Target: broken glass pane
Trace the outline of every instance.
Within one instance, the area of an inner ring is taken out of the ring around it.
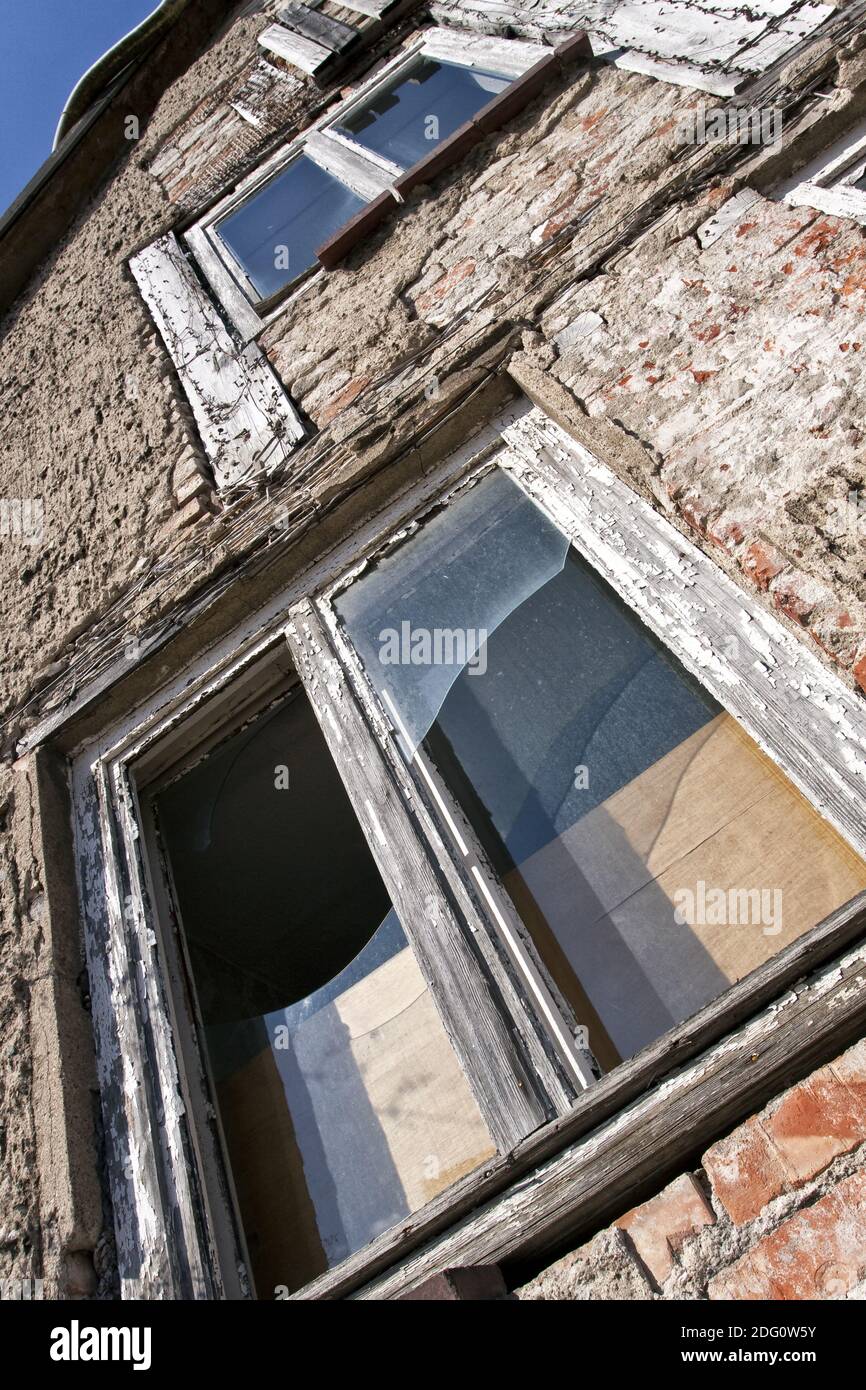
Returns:
[[[370,98],[357,107],[334,128],[372,151],[389,159],[405,169],[421,160],[509,85],[510,79],[498,74],[419,56],[408,69],[402,71]]]
[[[865,887],[866,866],[573,547],[551,538],[552,524],[506,475],[495,473],[465,491],[338,597],[335,607],[394,721],[408,731],[403,748],[435,764],[461,806],[560,991],[588,1032],[590,1047],[605,1068],[652,1042]],[[435,669],[435,623],[463,636],[465,662],[443,675]],[[481,661],[471,657],[478,625],[490,625]],[[408,634],[390,654],[383,639],[385,628]]]
[[[435,719],[453,683],[468,665],[477,675],[486,663],[485,643],[506,616],[563,569],[569,544],[552,522],[543,517],[505,473],[497,468],[465,493],[457,503],[435,514],[414,538],[410,548],[402,547],[379,562],[362,583],[351,586],[338,597],[335,604],[390,711],[398,710],[401,737],[408,752],[413,753]]]
[[[208,1065],[258,1295],[270,1299],[280,1285],[295,1290],[363,1246],[493,1154],[493,1145],[349,803],[309,702],[298,686],[289,698],[225,742],[156,797],[157,820],[170,861],[189,965],[203,1029]]]

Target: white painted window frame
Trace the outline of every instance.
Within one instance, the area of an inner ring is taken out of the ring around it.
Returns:
[[[448,987],[433,993],[485,1117],[496,1114],[499,1154],[490,1173],[470,1174],[411,1219],[411,1243],[419,1245],[508,1181],[511,1145],[517,1153],[555,1150],[558,1135],[594,1116],[596,1125],[646,1092],[663,1074],[718,1040],[802,973],[837,953],[863,921],[862,896],[581,1094],[562,1057],[542,1048],[537,999],[529,1006],[532,947],[510,954],[502,938],[507,896],[480,860],[469,875],[447,821],[460,815],[454,803],[405,763],[393,725],[334,620],[332,595],[410,524],[492,466],[503,467],[657,636],[740,723],[858,852],[866,853],[862,808],[866,776],[866,714],[862,701],[797,638],[609,469],[536,408],[520,400],[320,559],[177,678],[80,747],[72,756],[73,817],[109,1170],[125,1296],[245,1296],[228,1194],[213,1173],[221,1167],[217,1141],[206,1122],[207,1102],[171,988],[172,950],[134,768],[147,756],[163,767],[172,740],[186,749],[191,730],[207,729],[211,704],[227,703],[235,716],[252,690],[261,701],[261,671],[287,644],[393,898],[395,862],[386,845],[395,827],[410,827],[413,863],[403,894],[418,890],[416,867],[436,871],[423,906],[433,924],[403,923],[416,949],[434,940],[463,953],[461,968],[492,982],[522,1043],[512,1078],[523,1069],[526,1090],[490,1094],[483,1056],[508,1057],[481,1017],[448,1019]],[[301,1296],[331,1296],[336,1288],[355,1287],[404,1256],[407,1237],[402,1223],[310,1286]],[[644,1132],[642,1114],[630,1139],[637,1163]],[[510,1113],[508,1095],[521,1097],[522,1113]],[[809,1037],[796,1042],[808,1054]]]
[[[749,606],[743,594],[704,554],[683,540],[674,527],[536,409],[515,417],[502,431],[501,440],[436,501],[443,505],[497,466],[528,495],[643,622],[739,722],[856,850],[866,856],[866,833],[860,808],[866,788],[866,707],[839,681],[832,709],[845,712],[846,743],[827,742],[827,713],[815,714],[816,681],[826,688],[826,670],[775,618]],[[373,552],[368,551],[316,601],[319,613],[348,679],[368,709],[386,755],[410,768],[416,795],[430,800],[432,818],[457,870],[483,894],[491,924],[579,1087],[593,1084],[594,1059],[574,1046],[577,1021],[548,975],[512,901],[489,864],[474,831],[445,783],[420,747],[410,758],[398,710],[381,702],[334,608],[334,599],[365,572],[370,563],[406,541],[406,526]],[[785,680],[785,717],[779,721],[767,713],[777,679]],[[740,661],[725,654],[732,634],[739,636],[746,656]],[[655,564],[660,588],[655,595],[647,576],[653,552],[664,562]],[[797,670],[805,667],[804,698],[797,698]],[[424,517],[418,513],[408,519],[411,531]],[[683,608],[690,608],[691,624],[682,623]],[[853,747],[859,746],[859,761],[850,758]],[[823,747],[828,755],[824,761],[815,753]],[[628,554],[641,545],[644,554]]]
[[[866,120],[863,120],[798,172],[794,179],[788,180],[780,191],[787,205],[797,207],[809,207],[826,214],[850,219],[866,226],[866,190],[851,186],[866,173]]]
[[[216,233],[216,225],[302,154],[368,202],[391,188],[405,169],[342,135],[334,128],[422,56],[467,67],[488,69],[514,80],[552,51],[549,47],[521,40],[507,40],[432,28],[421,35],[303,133],[280,148],[236,186],[185,233],[185,238],[205,277],[244,343],[252,340],[324,271],[312,267],[266,300],[260,296],[235,257]]]

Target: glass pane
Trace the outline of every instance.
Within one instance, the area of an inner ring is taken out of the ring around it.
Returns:
[[[376,94],[334,127],[371,150],[406,168],[418,162],[510,84],[510,79],[501,75],[419,56],[411,66],[395,77]]]
[[[866,886],[866,866],[572,547],[556,568],[549,521],[504,473],[495,471],[462,495],[337,599],[337,609],[385,703],[406,727],[404,743],[410,756],[418,742],[458,798],[561,991],[589,1031],[590,1046],[605,1068],[641,1049]],[[431,675],[414,657],[437,659],[437,624],[454,634],[461,609],[465,661],[425,704],[418,692]]]
[[[266,299],[316,265],[315,250],[365,205],[364,200],[305,156],[300,156],[269,181],[237,209],[219,222],[216,227],[219,237],[231,251],[262,298]]]
[[[287,700],[227,741],[156,797],[157,820],[169,855],[212,1082],[258,1294],[270,1299],[279,1285],[295,1289],[364,1245],[492,1155],[495,1151],[327,750],[310,704],[299,688]]]

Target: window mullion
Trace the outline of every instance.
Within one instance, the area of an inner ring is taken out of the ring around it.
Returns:
[[[385,169],[359,149],[348,143],[330,137],[323,132],[311,132],[305,144],[304,153],[323,170],[337,179],[359,196],[371,200],[390,188],[395,175]]]
[[[411,943],[435,999],[446,1028],[495,1142],[503,1153],[555,1112],[568,1110],[572,1099],[546,1053],[534,1037],[526,1041],[525,1052],[515,1046],[513,1024],[503,1016],[497,1000],[504,982],[490,979],[468,937],[479,925],[471,920],[472,910],[461,893],[459,912],[470,921],[468,933],[453,907],[454,894],[419,825],[417,798],[407,797],[372,734],[367,719],[339,664],[323,619],[307,600],[293,608],[286,636],[293,658],[404,930]]]

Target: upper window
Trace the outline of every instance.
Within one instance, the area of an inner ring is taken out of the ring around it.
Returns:
[[[253,174],[187,233],[187,240],[236,327],[249,339],[263,326],[262,314],[324,264],[317,254],[339,230],[381,194],[393,189],[405,172],[422,161],[505,90],[512,81],[553,51],[539,45],[469,36],[464,43],[445,31],[431,31],[344,102]]]
[[[364,206],[364,200],[305,155],[300,155],[235,210],[215,224],[215,233],[221,244],[231,253],[238,276],[264,301],[316,265],[316,246]]]

